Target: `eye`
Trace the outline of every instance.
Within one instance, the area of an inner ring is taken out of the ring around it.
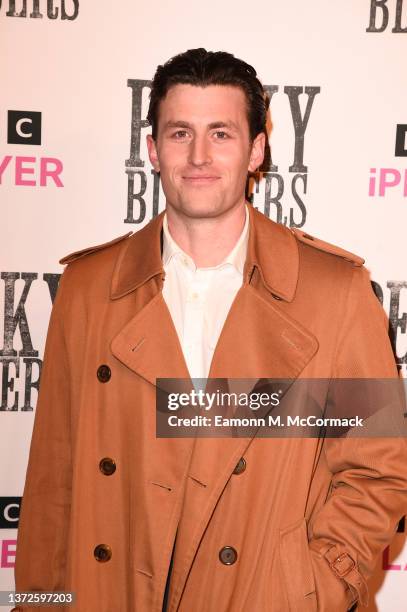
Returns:
[[[187,137],[188,136],[188,132],[185,130],[178,130],[172,134],[172,137],[175,139],[183,139]]]
[[[225,140],[229,138],[229,136],[225,131],[219,130],[214,133],[216,139],[223,140]]]

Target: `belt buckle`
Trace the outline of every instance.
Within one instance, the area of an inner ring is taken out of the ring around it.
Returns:
[[[337,557],[330,563],[331,567],[340,578],[342,578],[348,574],[352,570],[357,566],[355,562],[350,555],[346,553],[342,553]],[[348,560],[348,564],[342,570],[337,566],[341,564],[346,558]]]

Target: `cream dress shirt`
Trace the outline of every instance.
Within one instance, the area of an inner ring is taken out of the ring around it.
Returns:
[[[232,250],[218,266],[197,268],[192,258],[181,249],[172,237],[169,231],[166,212],[163,221],[163,266],[166,274],[163,289],[163,296],[173,320],[191,378],[208,378],[213,353],[231,305],[243,281],[243,269],[246,258],[249,228],[249,212],[245,204],[246,215],[245,224],[241,234]]]

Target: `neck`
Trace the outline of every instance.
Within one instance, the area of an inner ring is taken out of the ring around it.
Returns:
[[[233,248],[242,232],[245,224],[245,202],[244,200],[219,216],[197,218],[189,217],[181,213],[167,203],[166,211],[169,231],[174,240],[193,260],[197,267],[209,267],[219,265]]]

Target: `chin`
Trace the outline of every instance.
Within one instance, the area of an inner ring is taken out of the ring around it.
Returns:
[[[188,216],[196,218],[201,217],[213,217],[217,216],[222,213],[226,208],[220,203],[212,202],[214,203],[208,203],[207,198],[205,202],[200,200],[196,201],[188,201],[188,203],[182,203],[179,209],[182,213]]]

